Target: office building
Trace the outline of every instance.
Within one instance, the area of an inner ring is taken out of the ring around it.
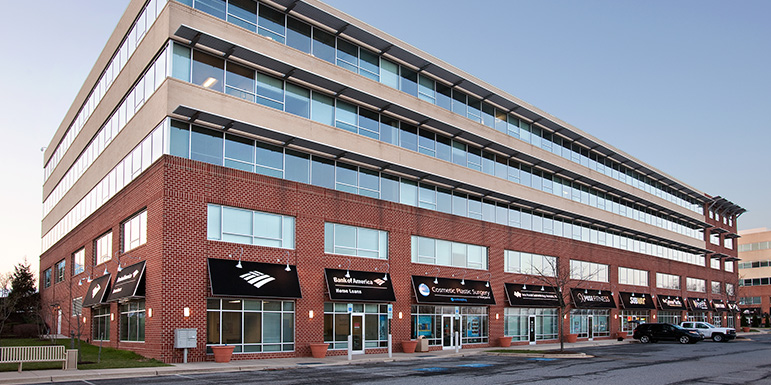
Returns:
[[[188,350],[190,360],[209,360],[211,345],[234,344],[236,359],[307,356],[310,343],[329,343],[329,354],[345,354],[350,334],[353,353],[385,353],[390,337],[397,352],[405,339],[427,338],[431,349],[498,346],[501,336],[522,344],[556,341],[560,323],[579,339],[611,338],[645,320],[677,322],[686,317],[730,323],[727,292],[736,278],[736,219],[744,209],[721,197],[706,194],[486,82],[318,1],[132,0],[45,152],[40,286],[48,325],[56,331],[171,362],[181,362],[184,352],[175,346],[176,329],[196,329],[195,347]],[[554,277],[563,274],[573,277],[563,294],[570,307],[560,320]]]

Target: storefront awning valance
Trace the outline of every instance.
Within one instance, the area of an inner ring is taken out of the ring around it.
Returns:
[[[220,259],[208,258],[209,277],[212,295],[217,296],[240,297],[275,298],[301,298],[301,291],[296,267],[289,265],[289,271],[286,271],[286,265],[262,263],[242,260],[240,269],[237,262],[231,259]]]
[[[655,304],[651,295],[646,293],[638,293],[620,292],[619,296],[621,304],[624,309],[655,309]]]
[[[728,311],[728,308],[726,304],[723,300],[719,299],[713,299],[712,302],[713,307],[715,311],[720,312],[724,312]]]
[[[118,272],[107,300],[107,302],[137,298],[144,298],[145,294],[145,261],[140,262],[129,266]]]
[[[661,310],[687,310],[686,303],[682,297],[678,296],[668,296],[658,295],[658,300],[659,306]]]
[[[687,301],[689,309],[692,311],[710,311],[714,310],[707,299],[701,298],[690,297]]]
[[[106,296],[110,291],[111,275],[108,273],[93,280],[89,286],[88,290],[83,298],[83,307],[91,307],[100,305],[105,303]]]
[[[439,278],[420,276],[412,276],[413,287],[417,303],[446,304],[460,305],[464,304],[473,305],[493,305],[496,303],[491,289],[488,285],[488,281],[463,280],[446,278]]]
[[[736,313],[742,312],[738,306],[735,301],[728,301],[728,307],[729,311]]]
[[[535,285],[528,286],[521,284],[505,283],[506,293],[509,305],[513,307],[544,307],[548,308],[559,307],[559,301],[558,292],[555,287]]]
[[[742,308],[741,310],[741,314],[745,316],[760,316],[761,314],[761,309],[757,307],[752,307],[750,308]]]
[[[602,308],[615,308],[617,307],[614,299],[610,292],[607,291],[603,292],[599,290],[589,290],[577,288],[573,288],[571,291],[571,295],[575,308],[587,308],[591,309]]]
[[[333,269],[325,269],[325,273],[329,297],[333,301],[361,301],[384,302],[395,302],[396,300],[390,275],[381,273],[360,271]]]

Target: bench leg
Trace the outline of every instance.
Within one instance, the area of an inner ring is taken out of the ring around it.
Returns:
[[[22,371],[22,364],[24,363],[20,362],[19,361],[18,372],[21,373]]]

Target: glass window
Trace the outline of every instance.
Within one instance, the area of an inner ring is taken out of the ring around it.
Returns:
[[[642,286],[648,286],[648,273],[647,271],[629,268],[623,267],[619,267],[619,276],[618,278],[619,284],[631,285]]]
[[[283,110],[284,104],[284,84],[283,80],[259,73],[257,73],[256,86],[257,100],[256,98],[257,103],[280,110]]]
[[[193,126],[191,137],[191,159],[217,165],[222,165],[223,161],[223,133],[198,126]]]
[[[225,92],[231,95],[254,102],[255,98],[254,92],[255,88],[255,71],[245,67],[229,62],[227,62],[226,83],[226,87]]]
[[[254,172],[255,152],[255,144],[253,140],[229,134],[225,134],[225,156],[224,163],[226,167],[230,167],[240,169],[245,171]]]
[[[331,223],[325,223],[325,252],[328,253],[380,259],[388,259],[388,232],[364,228]]]
[[[189,125],[172,119],[170,127],[170,146],[169,150],[171,155],[185,158],[189,158],[190,134]]]
[[[335,63],[336,50],[335,47],[335,36],[316,28],[313,28],[313,40],[312,45],[313,55],[320,59],[325,60],[331,63]]]
[[[391,118],[386,117],[385,115],[380,115],[380,139],[381,141],[395,145],[399,145],[399,121]]]
[[[570,260],[570,273],[571,279],[601,282],[608,282],[609,275],[608,273],[609,267],[608,265],[576,260]]]
[[[85,261],[85,250],[86,249],[82,248],[75,252],[72,257],[73,259],[73,276],[81,273],[84,271]]]
[[[256,149],[256,167],[255,172],[262,174],[279,178],[283,178],[283,149],[280,147],[260,142],[257,142]]]
[[[294,242],[295,222],[294,217],[209,204],[207,208],[207,237],[211,240],[219,240],[230,242],[288,249],[294,249]]]
[[[58,283],[64,281],[66,268],[66,261],[63,259],[56,263],[54,267],[54,273],[55,283]]]
[[[355,133],[358,133],[357,115],[358,116],[357,106],[340,100],[336,100],[335,119],[335,126]]]
[[[225,20],[226,0],[195,0],[195,8],[214,16]]]
[[[423,263],[486,270],[488,265],[488,252],[486,247],[456,242],[445,241],[424,237],[416,236],[412,236],[412,262],[417,263]],[[448,254],[448,249],[451,250]]]
[[[94,248],[95,252],[94,257],[95,265],[103,263],[110,260],[112,256],[112,232],[108,232],[94,241]]]
[[[311,112],[311,119],[320,123],[325,124],[330,126],[334,126],[334,116],[335,112],[334,103],[334,99],[325,95],[315,92],[312,93]]]
[[[137,214],[122,224],[122,240],[123,252],[126,252],[146,243],[147,239],[147,210],[143,210],[138,214]]]
[[[505,250],[505,272],[533,275],[547,277],[553,277],[556,275],[557,261],[557,257],[521,252],[517,251]]]
[[[145,301],[133,301],[120,305],[120,341],[144,342],[145,338]]]
[[[193,83],[216,91],[223,92],[224,63],[223,59],[198,51],[193,51],[192,82]]]
[[[191,52],[190,48],[177,44],[173,44],[172,55],[172,77],[188,82],[191,82]]]
[[[399,89],[399,66],[396,64],[385,59],[381,59],[381,83],[389,86],[395,89]]]
[[[400,131],[400,146],[413,151],[417,151],[417,127],[407,124],[401,124]]]
[[[284,14],[267,6],[260,4],[259,8],[258,31],[259,34],[270,38],[281,43],[285,43],[285,25]]]
[[[297,151],[287,149],[285,160],[286,164],[285,171],[285,177],[286,179],[302,183],[309,183],[310,177],[310,156]]]
[[[421,99],[434,104],[436,103],[436,93],[434,89],[435,85],[433,80],[423,75],[418,75],[418,97]]]
[[[359,54],[359,48],[355,45],[348,42],[342,39],[337,39],[337,65],[347,69],[354,72],[358,72],[359,60],[358,58]]]
[[[231,344],[236,345],[233,352],[242,353],[294,351],[294,301],[273,301],[226,299],[207,299],[207,352],[211,352],[210,345]]]
[[[400,67],[400,90],[404,92],[414,96],[418,96],[417,77],[417,72],[416,72],[404,67]]]
[[[287,82],[286,87],[286,100],[285,111],[292,114],[300,116],[308,119],[310,115],[310,91],[306,89]]]
[[[227,21],[249,30],[253,32],[257,32],[257,3],[251,0],[230,0],[227,9],[228,13],[227,17]]]
[[[97,307],[92,309],[92,339],[98,341],[109,341],[110,337],[110,310],[109,306],[104,306],[102,307]]]
[[[311,53],[311,26],[291,17],[287,17],[287,26],[286,45],[307,53]],[[252,0],[244,0],[248,1],[252,2]]]
[[[311,170],[311,184],[321,187],[332,189],[335,189],[335,172],[334,161],[319,157],[313,155],[312,159]]]

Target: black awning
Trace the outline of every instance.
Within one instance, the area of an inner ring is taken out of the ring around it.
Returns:
[[[687,299],[688,307],[693,311],[709,311],[714,310],[707,299],[701,298],[690,297]]]
[[[139,298],[144,298],[145,294],[145,281],[144,277],[145,269],[145,260],[122,269],[117,275],[107,300],[109,302],[126,299]]]
[[[333,269],[325,269],[325,273],[329,296],[332,301],[363,301],[386,302],[395,302],[396,300],[390,275],[381,273],[360,271]]]
[[[108,273],[93,280],[89,286],[88,290],[84,296],[82,306],[85,307],[91,307],[100,305],[105,303],[107,293],[110,293],[110,281],[111,275]]]
[[[741,314],[745,316],[760,316],[761,314],[761,309],[758,307],[750,307],[748,308],[742,308],[741,310]]]
[[[738,306],[735,301],[728,301],[728,305],[727,303],[728,309],[732,312],[737,313],[741,312],[740,308]]]
[[[621,304],[624,309],[655,309],[655,304],[650,294],[644,293],[638,293],[620,292],[619,295]]]
[[[687,310],[685,302],[682,297],[678,296],[666,296],[660,295],[656,298],[658,298],[659,306],[661,310]]]
[[[603,292],[599,290],[589,290],[577,288],[573,288],[571,291],[571,297],[576,308],[589,308],[593,309],[598,308],[605,308],[609,309],[617,307],[614,299],[610,292]]]
[[[528,286],[521,284],[505,283],[505,289],[509,305],[513,307],[546,307],[550,308],[559,307],[559,301],[558,292],[556,287],[535,285]]]
[[[713,299],[712,301],[712,305],[715,311],[720,312],[724,312],[728,311],[728,307],[726,303],[723,300],[719,299]]]
[[[238,262],[231,259],[218,259],[208,258],[209,275],[212,295],[217,296],[241,297],[276,298],[301,298],[301,291],[296,266],[290,266],[290,270],[286,272],[286,265],[241,261],[241,268],[237,267]]]
[[[418,303],[450,304],[459,305],[465,304],[474,305],[493,305],[496,303],[491,289],[487,281],[465,280],[419,276],[412,276],[413,287],[416,299]],[[436,283],[433,282],[437,279]]]

